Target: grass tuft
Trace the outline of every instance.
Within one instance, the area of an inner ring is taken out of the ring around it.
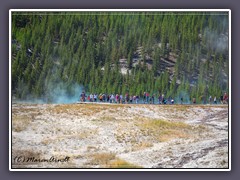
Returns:
[[[115,159],[116,157],[117,156],[113,153],[95,153],[97,154],[93,154],[90,156],[91,160],[84,165],[92,166],[96,166],[97,165],[102,167],[106,167],[109,163],[110,161]]]
[[[124,160],[118,159],[115,160],[109,164],[109,168],[130,168],[128,169],[133,168],[143,168],[143,167],[132,164]]]
[[[189,131],[190,132],[192,128],[191,126],[185,123],[181,122],[172,122],[164,120],[157,120],[145,119],[141,119],[141,120],[138,124],[139,128],[140,128],[142,133],[148,136],[152,136],[155,140],[160,141],[166,141],[170,140],[174,138],[188,138],[190,135]]]
[[[31,122],[32,120],[31,118],[25,115],[16,115],[18,116],[13,116],[12,119],[12,130],[16,132],[20,132],[25,130]]]

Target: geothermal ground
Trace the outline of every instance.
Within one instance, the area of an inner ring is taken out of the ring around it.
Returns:
[[[127,104],[123,105],[115,104],[28,104],[12,103],[12,154],[12,168],[227,168],[229,167],[228,129],[228,105],[145,105]]]

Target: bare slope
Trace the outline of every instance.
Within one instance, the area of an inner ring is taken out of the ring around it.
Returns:
[[[49,167],[58,168],[146,168],[228,168],[228,106],[178,105],[126,105],[80,104],[54,105],[46,104],[13,104],[12,109],[12,160],[13,168],[25,167],[26,168],[45,168]],[[69,156],[69,161],[65,162],[39,162],[39,160],[52,158],[63,159]],[[16,161],[20,155],[26,159],[34,157],[36,161],[30,160],[27,162],[22,160]]]

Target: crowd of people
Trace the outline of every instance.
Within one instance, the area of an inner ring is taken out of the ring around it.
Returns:
[[[124,96],[121,94],[110,94],[100,93],[102,94],[91,93],[88,95],[83,91],[80,95],[79,99],[81,103],[82,102],[105,102],[109,103],[130,104],[174,104],[175,102],[174,98],[170,97],[165,97],[165,95],[161,94],[157,96],[154,94],[150,95],[148,92],[144,92],[142,96],[136,95],[129,95],[127,92]],[[228,104],[228,97],[227,93],[224,93],[218,100],[216,96],[215,95],[213,99],[211,95],[209,98],[207,103],[207,99],[202,97],[199,99],[202,99],[202,104],[220,104],[218,103],[224,104]],[[188,104],[190,103],[195,104],[197,103],[196,98],[191,98],[193,99],[186,100],[182,97],[181,96],[177,103],[183,104],[187,103]]]
[[[92,102],[100,102],[119,103],[131,103],[139,104],[137,103],[152,104],[156,104],[157,102],[155,99],[156,99],[155,94],[150,95],[148,92],[144,92],[143,95],[144,96],[134,95],[129,95],[127,92],[124,97],[122,94],[107,94],[103,93],[98,95],[99,94],[94,94],[92,93],[88,95],[86,95],[84,91],[80,95],[80,101],[83,102],[87,102],[85,101]],[[168,100],[169,101],[173,104],[174,103],[174,99],[173,98],[169,99],[166,99],[163,94],[158,97],[158,102],[160,104],[167,104]]]

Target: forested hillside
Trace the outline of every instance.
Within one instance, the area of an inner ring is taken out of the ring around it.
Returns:
[[[11,49],[12,57],[12,93],[17,99],[38,98],[51,98],[51,92],[57,87],[64,90],[69,96],[82,93],[76,91],[75,86],[81,86],[87,93],[127,93],[141,95],[146,91],[152,94],[164,94],[175,98],[187,94],[189,98],[196,98],[199,103],[202,97],[215,96],[219,97],[224,91],[228,91],[229,57],[228,41],[229,31],[228,13],[218,12],[127,12],[73,12],[63,13],[12,12],[12,45]]]

